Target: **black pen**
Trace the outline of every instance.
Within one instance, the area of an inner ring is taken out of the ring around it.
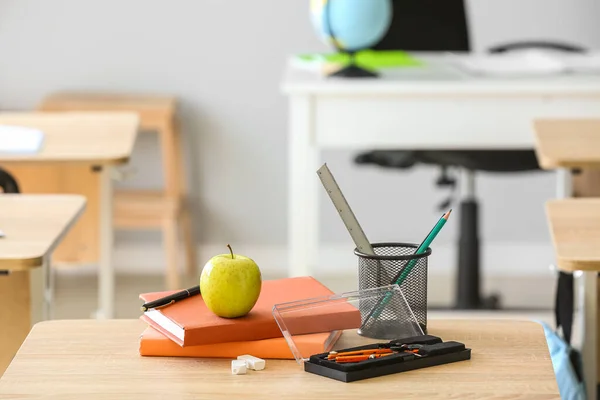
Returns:
[[[200,286],[196,286],[191,288],[183,290],[162,298],[146,303],[142,305],[141,310],[145,312],[150,309],[155,309],[167,306],[176,302],[187,298],[193,296],[200,294]]]

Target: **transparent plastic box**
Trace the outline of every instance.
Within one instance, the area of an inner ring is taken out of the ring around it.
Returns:
[[[299,335],[327,332],[331,333],[329,342],[324,350],[325,352],[376,343],[423,335],[423,331],[398,285],[390,285],[374,288],[278,304],[273,307],[273,315],[298,364],[303,365],[313,354],[303,354],[302,346],[297,345]]]

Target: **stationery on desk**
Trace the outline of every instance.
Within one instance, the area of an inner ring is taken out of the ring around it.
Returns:
[[[140,339],[140,346],[139,351],[141,356],[188,357],[235,358],[241,354],[250,354],[265,359],[294,359],[288,344],[284,337],[259,340],[253,340],[182,347],[177,344],[155,329],[150,326],[145,329]],[[328,351],[341,335],[341,330],[330,332],[300,335],[294,340],[301,352],[309,354],[316,354]]]
[[[179,291],[140,294],[144,313],[140,318],[149,325],[140,337],[139,352],[142,356],[239,358],[241,354],[250,354],[254,357],[288,359],[294,359],[304,366],[305,371],[345,382],[468,359],[471,351],[461,343],[442,343],[441,339],[425,336],[407,303],[396,320],[383,322],[395,328],[389,332],[396,338],[393,346],[389,343],[372,343],[381,336],[369,336],[369,330],[363,328],[369,318],[379,324],[378,317],[392,296],[400,294],[399,285],[407,279],[414,264],[411,259],[394,279],[396,285],[336,295],[312,276],[263,281],[257,301],[249,314],[236,318],[222,318],[211,312],[203,300],[199,286]],[[321,180],[358,249],[368,254],[376,254],[327,165],[323,165],[318,171]],[[363,346],[335,350],[361,354],[357,357],[335,356],[336,352],[330,352],[341,337],[360,339]],[[416,250],[416,254],[424,253],[450,216],[450,210],[442,217]],[[241,362],[233,360],[231,373],[238,374],[246,373]],[[361,305],[368,303],[375,305],[364,311]]]
[[[415,252],[415,254],[422,254],[427,251],[427,250],[447,221],[452,211],[452,208],[442,216],[438,221],[419,246]],[[398,272],[396,276],[392,279],[392,284],[402,285],[416,264],[417,260],[413,259],[408,262],[403,269]],[[389,300],[390,295],[388,294],[375,306],[367,316],[363,324],[364,325],[372,318],[378,318],[380,314]]]
[[[325,189],[357,247],[357,249],[367,254],[375,254],[372,246],[340,189],[326,163],[325,164],[316,171]],[[448,210],[438,221],[416,250],[414,254],[423,254],[428,248],[447,221],[452,211]],[[411,260],[389,284],[402,284],[410,273],[417,260]]]
[[[277,354],[282,357],[282,346],[284,342],[281,331],[272,314],[272,308],[276,304],[299,300],[305,298],[315,298],[332,295],[334,293],[311,276],[263,281],[259,299],[248,316],[231,319],[219,317],[211,312],[203,302],[201,293],[162,307],[147,310],[141,318],[166,339],[181,348],[172,355],[193,354],[217,354],[228,348],[224,354],[230,354],[233,348],[240,349],[243,343],[247,344],[253,342],[250,346],[259,354]],[[356,308],[342,304],[340,306],[306,316],[298,316],[297,321],[308,337],[302,339],[303,347],[324,349],[332,341],[332,332],[345,329],[356,324],[360,319],[360,314]],[[140,294],[146,304],[174,293],[166,292]],[[152,339],[155,344],[169,342],[156,340],[156,335],[146,330],[141,340],[147,342]],[[174,348],[170,344],[167,348],[156,350],[147,345],[146,352],[165,354]],[[275,344],[279,346],[278,350],[265,348]],[[291,354],[288,347],[287,356],[281,358],[290,358]],[[160,303],[172,302],[167,299]],[[263,341],[270,338],[276,341]]]
[[[359,250],[367,254],[375,254],[370,242],[366,236],[355,215],[338,185],[333,175],[326,164],[324,165],[316,171],[326,191],[339,214],[342,221],[346,227],[356,246]]]
[[[447,221],[453,209],[451,209],[443,215],[422,242],[416,250],[415,254],[421,254],[425,252],[439,233]],[[399,285],[401,285],[410,273],[416,263],[416,260],[411,260],[401,272],[400,272],[394,277],[393,282]]]
[[[333,175],[326,164],[325,164],[316,171],[324,187],[352,238],[358,250],[368,254],[374,255],[375,253],[371,244],[366,236],[355,215],[352,211]],[[450,215],[452,210],[450,210],[441,217],[436,224],[418,247],[414,254],[423,254],[429,247],[435,238],[444,226]],[[378,318],[388,302],[392,294],[388,292],[371,310],[363,321],[361,326],[364,327],[373,318]],[[417,262],[417,258],[408,262],[397,274],[390,283],[400,285],[406,280]],[[379,275],[381,267],[378,262],[377,274]]]
[[[172,294],[147,302],[142,305],[141,310],[145,312],[151,309],[157,309],[168,306],[177,302],[185,299],[200,294],[200,286],[198,285],[191,288],[176,292]]]

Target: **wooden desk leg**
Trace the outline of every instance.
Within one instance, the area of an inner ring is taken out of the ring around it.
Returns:
[[[598,296],[597,290],[598,273],[594,271],[582,273],[581,284],[582,293],[583,297],[582,302],[582,311],[583,315],[582,322],[583,326],[582,331],[583,336],[582,341],[582,349],[581,349],[583,365],[583,373],[586,387],[587,399],[596,399],[597,393],[597,352],[596,333],[598,318],[597,314]]]
[[[596,320],[596,373],[597,377],[596,378],[596,382],[598,382],[597,391],[597,397],[598,395],[598,387],[600,387],[600,368],[599,364],[600,360],[600,337],[597,335],[600,331],[600,316],[598,316]],[[597,300],[596,311],[600,310],[600,294],[597,290]],[[597,288],[600,289],[600,276],[597,276]]]
[[[54,291],[54,275],[52,267],[51,257],[49,256],[45,259],[44,270],[44,276],[43,274],[44,282],[43,305],[42,316],[44,320],[49,320],[53,319],[53,313]]]
[[[584,345],[589,346],[583,350],[587,353],[593,350],[595,355],[594,360],[584,358],[583,362],[592,363],[595,368],[595,376],[593,380],[596,384],[591,390],[596,390],[596,397],[598,390],[597,382],[600,382],[600,368],[598,364],[600,357],[600,337],[598,337],[600,319],[597,314],[600,309],[598,302],[600,298],[598,291],[599,286],[597,273],[596,276],[596,288],[588,287],[584,288],[586,297],[588,294],[587,290],[594,290],[596,294],[596,302],[595,308],[591,308],[591,302],[593,299],[589,297],[585,303],[588,307],[589,313],[584,314],[587,319],[585,322],[587,328],[594,323],[595,331],[595,337],[584,337]],[[585,169],[573,177],[573,197],[600,197],[600,170],[596,169]],[[590,349],[588,341],[595,340],[595,349]],[[585,334],[591,334],[591,330],[587,329]],[[591,375],[586,375],[586,379],[591,380]],[[592,374],[592,370],[586,370],[587,374]],[[595,316],[595,320],[589,320]],[[590,275],[589,279],[594,279]]]
[[[50,266],[49,257],[46,257],[44,261],[44,265],[29,272],[30,292],[31,305],[30,310],[30,318],[31,326],[39,322],[50,319],[51,313],[50,284],[51,284],[49,276]]]
[[[179,182],[179,188],[181,200],[181,211],[179,217],[181,227],[181,231],[186,257],[186,273],[188,277],[194,277],[198,276],[198,264],[196,246],[197,246],[194,225],[191,199],[190,199],[188,187],[184,165],[185,159],[183,152],[182,135],[179,120],[174,119],[173,124],[173,130],[174,144],[176,157],[175,158],[177,170],[177,175]]]
[[[313,103],[311,97],[306,95],[302,96],[298,95],[290,98],[289,133],[288,141],[289,165],[289,175],[288,232],[289,276],[299,276],[310,275],[318,257],[318,189],[319,181],[316,173],[319,159],[315,143]]]
[[[0,275],[0,312],[0,376],[3,374],[29,332],[32,325],[44,319],[43,311],[44,305],[45,272],[44,268],[36,268],[29,271],[18,271]]]
[[[167,270],[166,277],[167,290],[180,290],[181,288],[180,284],[179,261],[179,228],[177,219],[168,218],[163,221],[163,240],[165,244]]]
[[[115,282],[113,260],[113,247],[114,243],[113,230],[113,197],[112,174],[112,167],[104,166],[100,173],[100,217],[99,222],[100,236],[100,246],[98,299],[99,309],[96,314],[96,318],[103,319],[109,319],[114,318],[114,308]]]
[[[181,177],[178,174],[177,164],[184,161],[176,158],[177,151],[175,147],[177,143],[175,136],[175,129],[173,125],[173,121],[166,121],[159,131],[161,146],[165,185],[165,192],[168,199],[181,202],[181,195],[179,182]],[[165,244],[166,262],[166,275],[167,289],[172,290],[180,289],[179,253],[179,234],[178,215],[166,219],[163,223],[163,240]]]

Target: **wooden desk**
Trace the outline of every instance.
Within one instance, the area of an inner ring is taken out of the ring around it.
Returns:
[[[600,271],[600,199],[592,198],[556,200],[547,202],[546,209],[558,266],[561,270],[570,271]]]
[[[18,162],[51,162],[82,163],[88,165],[117,165],[125,163],[129,160],[135,139],[139,119],[135,113],[102,113],[98,112],[78,113],[59,113],[40,112],[36,113],[0,113],[0,124],[23,126],[41,129],[45,134],[43,147],[38,154],[13,155],[5,154],[0,155],[1,163]]]
[[[166,288],[173,290],[181,289],[179,269],[180,235],[185,249],[187,270],[189,274],[197,274],[197,259],[192,217],[187,190],[184,165],[185,158],[182,154],[180,123],[178,116],[176,98],[169,96],[143,95],[99,92],[61,92],[52,94],[43,99],[37,110],[66,112],[81,111],[124,111],[135,112],[139,117],[140,133],[151,132],[158,134],[160,147],[164,181],[164,190],[115,190],[114,225],[116,229],[162,229],[166,259]],[[93,252],[88,252],[76,254],[82,260],[93,258]],[[62,167],[59,173],[76,174],[72,167]],[[90,222],[86,229],[97,230],[97,220],[95,225]],[[90,172],[83,171],[84,176]]]
[[[589,398],[596,398],[600,373],[598,366],[599,355],[598,314],[600,296],[598,292],[598,274],[600,266],[595,259],[598,252],[593,249],[593,239],[598,245],[598,212],[592,199],[571,199],[563,201],[552,201],[547,204],[547,214],[554,244],[558,267],[567,271],[582,271],[581,278],[577,280],[582,292],[581,302],[583,329],[581,328],[584,377]],[[575,193],[573,169],[583,170],[587,173],[600,168],[600,119],[547,118],[534,121],[536,152],[540,166],[545,169],[557,169],[557,198],[562,199],[572,198]],[[598,192],[586,187],[586,191],[593,194]]]
[[[534,322],[431,320],[430,332],[447,340],[463,340],[472,350],[472,360],[351,383],[343,383],[307,373],[294,361],[268,360],[264,371],[249,371],[248,375],[236,376],[230,373],[230,360],[200,359],[148,358],[138,356],[138,339],[145,326],[141,321],[133,320],[92,321],[49,321],[35,326],[0,382],[0,399],[16,397],[23,400],[46,396],[64,399],[79,399],[85,392],[85,399],[228,399],[371,399],[417,398],[430,399],[490,399],[495,398],[559,399],[558,389],[542,327]]]
[[[541,167],[545,169],[568,168],[600,168],[600,119],[544,119],[535,121],[536,154]]]
[[[0,154],[0,162],[7,170],[35,165],[51,166],[60,163],[76,165],[89,169],[95,167],[99,172],[99,210],[88,210],[88,213],[99,213],[99,232],[89,240],[99,240],[100,247],[99,268],[99,316],[110,318],[114,313],[114,275],[112,261],[113,233],[112,221],[113,213],[112,167],[128,162],[138,130],[139,119],[136,114],[121,112],[106,113],[102,112],[62,113],[37,112],[39,113],[0,113],[0,124],[24,126],[40,129],[45,133],[45,141],[42,150],[36,154],[18,155]],[[37,168],[33,179],[45,182],[43,173]],[[77,181],[75,185],[90,185],[85,181]],[[67,184],[68,176],[58,184]],[[80,235],[75,230],[71,235]],[[49,187],[49,192],[55,187]]]
[[[583,283],[583,325],[582,352],[584,359],[584,368],[586,379],[593,381],[595,389],[600,379],[600,369],[597,364],[600,359],[600,350],[598,333],[600,320],[598,315],[600,295],[598,297],[598,273],[600,269],[600,199],[592,198],[580,198],[576,199],[552,200],[545,205],[558,267],[562,270],[570,272],[579,271],[586,271],[586,275],[591,275]]]
[[[85,199],[80,196],[64,195],[46,196],[6,195],[0,195],[0,227],[6,236],[0,240],[0,305],[0,375],[2,373],[28,333],[32,324],[48,317],[49,311],[43,306],[48,295],[48,261],[53,250],[81,214],[85,205]]]

